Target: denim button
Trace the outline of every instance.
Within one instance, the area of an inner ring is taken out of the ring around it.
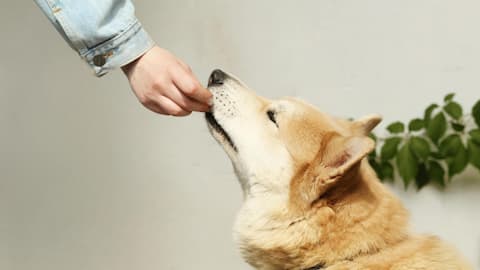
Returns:
[[[93,62],[95,66],[99,67],[103,66],[106,62],[106,58],[105,56],[100,54],[101,55],[97,55],[93,57]]]

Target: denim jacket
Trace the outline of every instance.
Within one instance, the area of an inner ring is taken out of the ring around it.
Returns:
[[[68,43],[92,68],[97,76],[101,76],[105,74],[110,70],[120,67],[136,59],[152,47],[154,43],[135,16],[133,3],[128,0],[34,0],[42,10],[58,31]]]

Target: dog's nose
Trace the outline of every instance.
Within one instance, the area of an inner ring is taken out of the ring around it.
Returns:
[[[215,69],[211,74],[209,78],[208,85],[208,86],[217,85],[222,85],[225,79],[226,75],[222,70],[218,69]]]

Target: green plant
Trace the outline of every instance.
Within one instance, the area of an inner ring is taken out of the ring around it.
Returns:
[[[398,172],[406,189],[413,181],[418,190],[428,184],[432,183],[444,188],[453,176],[464,171],[469,163],[480,170],[480,99],[473,107],[470,114],[465,114],[461,105],[454,100],[454,92],[444,96],[443,105],[432,104],[425,109],[423,117],[410,120],[407,125],[399,121],[393,122],[386,127],[389,134],[385,137],[380,137],[371,132],[370,137],[376,141],[378,147],[367,157],[370,163],[382,181],[393,181]]]

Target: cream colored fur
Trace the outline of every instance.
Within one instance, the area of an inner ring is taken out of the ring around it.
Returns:
[[[387,188],[382,185],[364,157],[374,148],[374,143],[366,135],[381,121],[379,116],[371,115],[352,122],[332,117],[297,99],[287,98],[272,101],[258,96],[232,75],[227,75],[223,84],[208,87],[214,95],[213,116],[235,145],[230,144],[224,134],[210,124],[211,133],[224,148],[231,160],[242,187],[244,196],[244,203],[238,215],[234,229],[235,238],[246,261],[259,270],[299,270],[317,266],[330,270],[381,269],[401,270],[422,269],[442,270],[451,269],[471,269],[454,249],[434,236],[416,235],[408,230],[408,214],[402,204]],[[268,112],[274,115],[273,122]]]

